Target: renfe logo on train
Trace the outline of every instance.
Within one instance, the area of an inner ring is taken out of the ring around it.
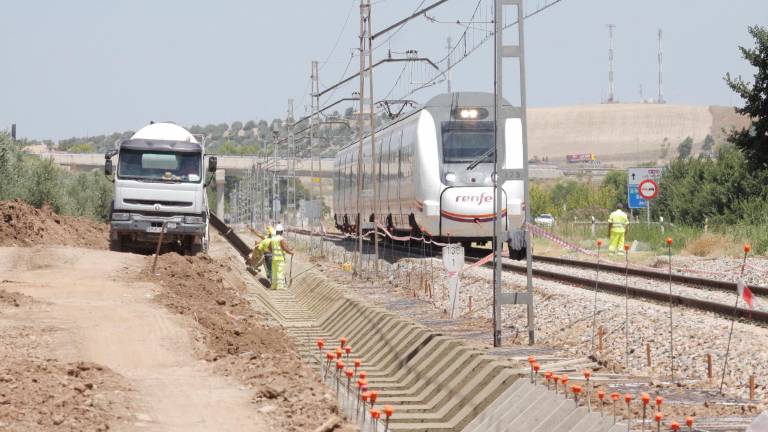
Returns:
[[[479,196],[475,195],[460,195],[456,196],[456,202],[477,202],[479,206],[483,203],[493,202],[493,195],[486,195],[485,193],[481,193]]]

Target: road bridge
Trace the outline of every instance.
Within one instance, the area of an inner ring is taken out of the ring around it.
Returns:
[[[270,171],[277,171],[279,175],[287,175],[287,170],[289,159],[283,158],[249,156],[217,155],[217,160],[218,169],[225,171],[227,176],[237,176],[242,175],[258,164]],[[81,171],[104,168],[104,153],[67,153],[51,152],[38,155],[43,158],[50,158],[56,163],[73,171]],[[334,158],[329,158],[314,159],[314,163],[311,167],[309,158],[296,158],[295,173],[299,177],[311,177],[332,178]]]

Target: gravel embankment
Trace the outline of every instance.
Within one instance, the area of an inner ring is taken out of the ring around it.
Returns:
[[[630,299],[626,304],[624,297],[606,293],[598,293],[596,325],[605,329],[604,350],[600,357],[616,370],[649,377],[655,382],[667,381],[670,374],[670,319],[668,305]],[[719,385],[731,321],[725,317],[682,307],[674,307],[673,312],[675,375],[683,387],[710,388],[716,390]],[[586,356],[592,353],[591,345],[595,292],[557,282],[534,279],[537,341],[562,349],[576,356]],[[762,371],[768,370],[768,328],[737,321],[735,325],[725,380],[725,393],[738,398],[747,398],[749,375],[757,375],[756,399],[768,404],[768,391]],[[418,288],[421,275],[433,281],[432,302],[439,308],[448,309],[447,276],[439,259],[407,258],[392,264],[382,261],[380,265],[390,282],[399,285],[407,285],[409,278],[416,295],[424,298],[425,292]],[[461,273],[460,294],[456,308],[457,314],[468,314],[471,296],[473,317],[490,317],[492,313],[492,270],[488,268],[468,268]],[[519,334],[517,342],[526,338],[526,311],[523,306],[503,306],[504,336],[508,338]],[[673,284],[673,293],[732,303],[735,298],[730,294]],[[503,277],[504,292],[525,291],[525,276],[506,272]],[[661,281],[645,281],[630,276],[631,285],[668,292],[668,285]],[[326,256],[340,263],[345,249],[326,241]],[[624,368],[626,343],[624,324],[627,311],[629,316],[629,371]],[[685,257],[684,264],[712,270],[712,263]],[[706,354],[712,355],[714,380],[707,382]],[[568,273],[594,278],[594,270],[567,268]],[[737,260],[718,260],[715,268],[731,268],[741,263]],[[623,275],[601,273],[601,279],[623,283]],[[651,347],[652,367],[646,366],[646,343]],[[543,268],[564,270],[560,267],[539,264]],[[757,304],[761,309],[767,307],[758,300]]]

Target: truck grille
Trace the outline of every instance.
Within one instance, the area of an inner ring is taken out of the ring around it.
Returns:
[[[125,204],[153,206],[157,204],[168,207],[190,207],[194,204],[192,202],[174,201],[156,201],[152,200],[132,199],[124,199],[123,201]]]

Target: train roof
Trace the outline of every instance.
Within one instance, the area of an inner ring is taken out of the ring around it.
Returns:
[[[494,104],[494,94],[486,92],[455,92],[440,94],[432,98],[425,104],[423,108],[428,110],[436,108],[445,108],[466,106],[492,108]],[[504,105],[509,103],[505,100],[503,100]]]
[[[442,111],[456,107],[467,106],[488,108],[492,111],[494,103],[494,94],[486,92],[453,92],[436,95],[420,108],[410,112],[394,121],[378,129],[377,132],[381,132],[402,122],[418,114],[423,110],[432,111]],[[337,150],[341,151],[359,142],[357,139]],[[363,137],[364,140],[370,137],[370,132]],[[507,101],[503,99],[503,104],[508,105]]]

